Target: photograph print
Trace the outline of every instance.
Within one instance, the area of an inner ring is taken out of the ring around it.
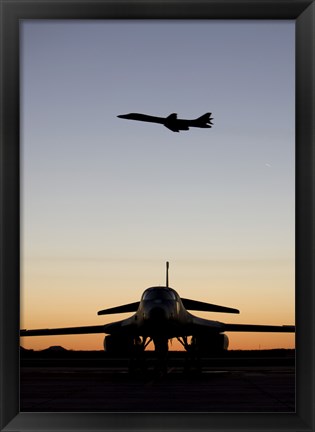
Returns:
[[[234,412],[252,413],[295,412],[295,22],[291,20],[22,20],[20,25],[21,45],[21,225],[20,412]]]

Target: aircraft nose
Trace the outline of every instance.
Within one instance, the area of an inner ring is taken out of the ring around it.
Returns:
[[[167,316],[165,309],[161,307],[154,307],[149,311],[148,316],[149,320],[156,322],[158,322],[166,320]]]

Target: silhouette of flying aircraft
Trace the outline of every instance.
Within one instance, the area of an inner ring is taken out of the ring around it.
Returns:
[[[160,358],[167,355],[168,349],[168,340],[175,338],[183,345],[186,351],[209,354],[216,354],[227,350],[229,341],[225,332],[295,332],[295,326],[289,325],[278,326],[274,325],[239,324],[231,324],[205,319],[192,315],[188,310],[239,314],[239,310],[232,308],[180,297],[176,291],[169,287],[168,275],[169,263],[166,262],[166,286],[159,286],[147,288],[143,293],[140,301],[98,311],[98,315],[136,312],[131,317],[122,320],[103,325],[64,328],[21,330],[19,336],[37,336],[102,333],[107,334],[104,340],[104,349],[110,353],[119,354],[128,354],[132,356],[134,352],[143,352],[150,342],[153,341],[156,354]]]
[[[169,129],[174,132],[178,132],[181,130],[189,130],[189,127],[207,128],[211,128],[213,124],[212,122],[211,113],[207,113],[196,119],[189,120],[183,119],[178,119],[176,113],[171,113],[167,118],[153,116],[137,113],[131,113],[124,115],[118,115],[117,117],[125,119],[141,121],[161,124]]]

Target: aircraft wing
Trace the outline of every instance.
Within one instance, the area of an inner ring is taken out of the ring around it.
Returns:
[[[26,329],[20,330],[20,337],[29,336],[37,336],[60,335],[83,334],[91,334],[102,333],[106,334],[119,333],[134,333],[133,319],[128,318],[123,320],[103,325],[91,326],[71,327],[63,328],[41,329],[28,330]]]
[[[213,312],[234,313],[238,314],[241,312],[237,309],[231,308],[217,305],[199,301],[191,300],[192,299],[181,298],[183,304],[185,308],[185,309],[189,310],[204,311]]]
[[[220,333],[225,331],[224,328],[224,323],[219,322],[201,318],[192,315],[192,321],[191,321],[189,330],[194,334],[195,332],[200,333],[213,332],[218,332]]]
[[[289,325],[276,326],[272,325],[261,325],[239,324],[224,324],[224,331],[245,332],[273,332],[294,333],[295,331],[295,326]]]
[[[225,332],[272,332],[291,333],[295,333],[295,326],[287,325],[280,326],[270,325],[232,324],[226,324],[221,322],[209,320],[201,318],[194,316],[192,316],[191,328],[192,332],[197,331],[198,333],[207,332],[211,332],[213,331],[222,333]]]
[[[20,336],[35,336],[56,335],[79,334],[105,333],[105,325],[98,325],[96,326],[88,326],[74,327],[62,328],[44,329],[40,329],[28,330],[26,329],[20,330]]]
[[[179,132],[179,130],[176,126],[172,124],[166,124],[168,123],[164,124],[164,126],[168,128],[170,130],[174,132]]]
[[[136,302],[119,306],[111,308],[103,309],[105,310],[98,311],[98,315],[112,314],[121,313],[132,312],[136,312],[139,306],[140,302]]]

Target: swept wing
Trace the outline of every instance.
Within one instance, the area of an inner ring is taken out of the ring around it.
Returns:
[[[190,330],[193,334],[194,332],[201,333],[212,332],[214,331],[219,333],[228,332],[268,332],[291,333],[295,333],[295,326],[288,325],[274,326],[276,325],[236,324],[229,324],[202,318],[191,315],[191,321]]]
[[[289,325],[283,325],[279,326],[271,325],[263,325],[241,324],[224,324],[223,327],[223,331],[232,332],[277,332],[290,333],[295,332],[295,326]]]
[[[56,335],[78,334],[82,334],[105,333],[105,325],[99,325],[95,326],[88,326],[72,327],[64,328],[42,329],[31,329],[33,330],[22,329],[20,332],[20,336],[33,336]]]

